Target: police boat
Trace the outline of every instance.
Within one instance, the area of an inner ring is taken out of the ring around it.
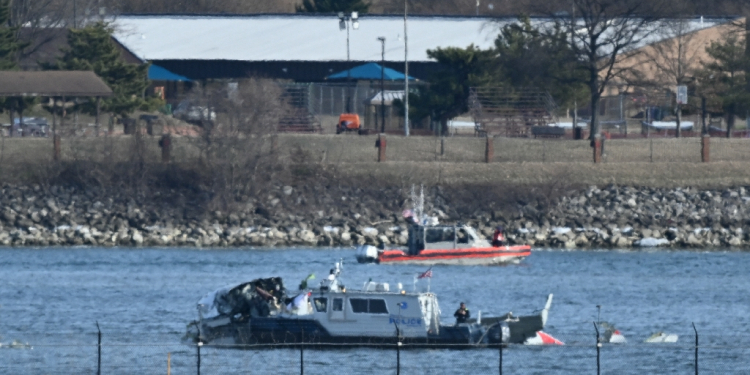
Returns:
[[[234,348],[275,347],[279,344],[301,344],[325,347],[338,346],[391,346],[400,342],[404,348],[431,346],[466,348],[493,345],[520,344],[533,337],[544,328],[552,300],[550,293],[543,309],[535,315],[516,316],[511,313],[496,317],[480,317],[458,324],[443,324],[440,320],[440,309],[436,294],[429,292],[408,292],[399,285],[392,291],[389,284],[368,281],[360,291],[347,288],[341,279],[342,263],[338,262],[329,276],[314,288],[307,288],[308,278],[300,284],[300,290],[290,295],[281,278],[259,279],[220,289],[206,295],[198,302],[198,319],[188,324],[187,339],[193,342]]]

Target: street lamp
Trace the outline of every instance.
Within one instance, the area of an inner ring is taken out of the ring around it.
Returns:
[[[409,121],[409,79],[408,50],[407,27],[407,15],[408,13],[407,0],[404,0],[404,46],[405,76],[404,83],[405,87],[404,92],[405,113],[404,122],[404,130],[405,136],[410,136]]]
[[[351,27],[355,30],[357,30],[359,26],[358,17],[358,12],[352,12],[351,15],[347,15],[343,12],[338,12],[339,24],[340,30],[346,30],[347,34],[347,85],[350,86],[350,79],[351,81],[350,72],[350,53],[349,30],[349,25],[351,22]],[[351,112],[351,108],[350,87],[347,87],[347,93],[346,112],[349,113]]]
[[[385,37],[379,37],[377,38],[381,43],[381,133],[384,133],[385,125],[385,104],[384,81],[384,53]]]

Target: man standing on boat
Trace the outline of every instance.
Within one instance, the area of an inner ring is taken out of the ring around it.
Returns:
[[[457,325],[463,323],[465,323],[470,317],[470,312],[468,308],[466,308],[465,302],[461,302],[459,307],[454,314],[454,316],[456,319],[456,323]]]
[[[505,246],[506,242],[503,232],[503,227],[501,226],[497,226],[499,227],[496,227],[495,231],[492,237],[492,246],[496,247]]]

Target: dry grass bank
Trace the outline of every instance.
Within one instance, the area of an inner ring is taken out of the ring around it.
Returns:
[[[430,137],[406,137],[387,136],[387,163],[376,163],[375,136],[279,134],[277,140],[278,150],[262,162],[274,164],[280,170],[292,165],[305,165],[305,168],[287,168],[293,178],[295,174],[309,177],[321,172],[343,180],[361,179],[388,184],[434,183],[443,184],[457,184],[461,183],[530,185],[554,183],[596,185],[613,183],[625,185],[720,187],[750,184],[750,139],[711,139],[711,163],[700,163],[700,138],[608,140],[605,144],[604,163],[596,165],[590,162],[592,152],[587,141],[494,138],[494,163],[484,163],[485,139],[469,137],[438,138]],[[68,163],[96,163],[105,165],[139,162],[158,165],[161,155],[157,136],[143,136],[138,143],[132,136],[91,138],[64,138],[62,142],[62,161]],[[52,164],[52,140],[47,138],[5,138],[0,149],[0,181],[12,182],[42,179],[49,175]],[[205,146],[197,138],[173,136],[173,166],[188,170],[199,168]],[[269,137],[263,141],[252,143],[264,154],[271,155],[273,140]]]

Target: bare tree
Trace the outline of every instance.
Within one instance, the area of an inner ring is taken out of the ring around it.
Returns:
[[[241,194],[253,192],[270,180],[268,176],[274,167],[274,155],[270,146],[271,141],[270,136],[274,134],[285,105],[281,99],[282,90],[275,81],[256,79],[248,79],[235,84],[218,87],[214,86],[195,91],[190,98],[192,104],[216,113],[216,120],[203,121],[199,137],[194,140],[201,153],[201,169],[206,178],[206,188],[213,196],[212,203],[223,210],[231,210],[236,197]]]
[[[700,57],[708,42],[705,37],[699,35],[699,31],[694,30],[689,19],[683,18],[663,20],[658,30],[662,41],[644,48],[642,62],[650,68],[646,69],[638,69],[631,72],[631,76],[639,75],[635,79],[640,86],[645,86],[660,90],[675,90],[676,86],[689,85],[694,83],[697,70],[700,69]],[[675,102],[676,116],[676,137],[681,137],[681,126],[682,104]]]
[[[624,52],[634,54],[645,38],[658,27],[661,13],[654,2],[648,2],[641,0],[570,0],[572,13],[561,14],[558,9],[546,9],[556,27],[562,27],[569,30],[568,41],[586,72],[586,83],[590,92],[591,120],[591,137],[592,145],[601,138],[597,115],[599,102],[609,84],[617,77],[622,76],[629,67],[617,64]],[[593,159],[598,160],[597,154]]]

